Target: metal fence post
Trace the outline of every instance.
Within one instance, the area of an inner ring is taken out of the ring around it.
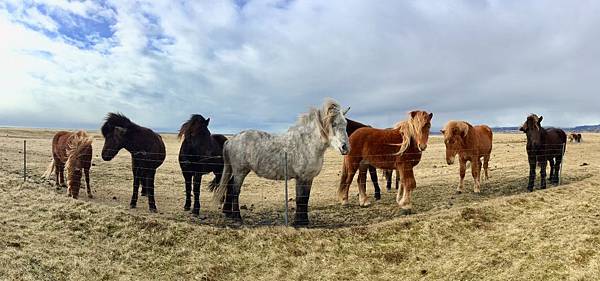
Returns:
[[[26,147],[26,140],[24,140],[23,147],[23,178],[24,182],[26,181],[27,173],[27,164]]]
[[[284,188],[285,196],[285,213],[284,217],[285,225],[288,226],[288,170],[287,166],[288,166],[287,156],[287,152],[284,152],[284,170],[285,190]]]

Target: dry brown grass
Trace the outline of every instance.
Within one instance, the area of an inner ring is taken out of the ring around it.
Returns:
[[[95,135],[95,165],[92,169],[93,199],[74,200],[67,198],[64,190],[57,190],[39,178],[50,160],[50,142],[53,132],[40,130],[0,129],[0,273],[0,279],[48,280],[177,279],[221,280],[226,279],[320,279],[535,280],[593,280],[600,276],[600,215],[599,166],[596,160],[600,154],[600,135],[584,134],[584,143],[568,146],[562,187],[525,194],[527,167],[522,135],[496,135],[491,163],[491,180],[482,184],[482,195],[472,194],[472,180],[467,176],[466,194],[454,195],[458,167],[444,164],[443,143],[435,136],[416,171],[418,186],[413,198],[416,215],[400,217],[392,194],[383,194],[383,200],[368,208],[359,208],[355,197],[349,207],[338,206],[335,193],[338,183],[341,157],[332,152],[328,154],[323,172],[315,181],[310,204],[313,229],[295,229],[282,226],[283,184],[249,176],[243,188],[241,202],[249,208],[243,211],[245,226],[232,229],[210,203],[209,192],[203,192],[202,211],[207,218],[199,221],[183,211],[183,184],[176,158],[179,145],[173,135],[165,135],[168,154],[165,164],[159,169],[156,189],[159,214],[148,214],[146,201],[141,199],[136,210],[128,210],[131,187],[129,155],[123,152],[112,162],[104,162],[97,158],[103,142]],[[28,142],[29,172],[32,176],[25,185],[20,178],[22,154],[18,153],[25,137]]]

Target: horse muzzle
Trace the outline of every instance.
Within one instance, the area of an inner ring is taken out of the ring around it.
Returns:
[[[341,144],[343,145],[339,148],[340,153],[343,155],[347,155],[349,153],[350,149],[349,145],[345,144]]]

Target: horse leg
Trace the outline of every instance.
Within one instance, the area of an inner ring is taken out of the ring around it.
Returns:
[[[338,197],[342,205],[348,205],[348,196],[349,188],[352,182],[352,180],[358,168],[357,165],[353,164],[350,159],[345,159],[344,162],[341,179],[340,181],[340,185],[338,189]]]
[[[200,191],[202,175],[203,174],[196,172],[193,178],[193,185],[194,205],[192,211],[193,216],[194,215],[199,215],[200,207]]]
[[[357,178],[359,193],[359,206],[364,207],[366,207],[370,205],[367,194],[366,193],[366,185],[367,175],[368,165],[360,165],[358,179]]]
[[[471,169],[473,178],[474,180],[474,193],[479,193],[481,192],[480,188],[480,184],[481,164],[481,160],[478,158],[476,158],[472,163]]]
[[[59,174],[60,186],[65,187],[66,187],[65,179],[64,177],[64,173],[65,165],[63,164],[59,164],[58,168],[59,172]]]
[[[488,154],[484,156],[483,165],[484,174],[484,178],[486,181],[489,180],[488,169],[489,167],[489,163],[490,155]]]
[[[130,208],[136,208],[138,198],[139,188],[139,187],[141,183],[141,178],[142,174],[140,169],[134,168],[133,169],[133,192],[132,197],[130,203]]]
[[[241,222],[242,220],[241,214],[239,206],[239,195],[241,191],[241,187],[245,178],[249,172],[250,171],[241,171],[237,173],[234,169],[234,173],[233,180],[234,178],[233,184],[231,189],[232,193],[231,209],[232,211],[231,216],[234,220],[239,221]]]
[[[550,166],[550,171],[549,180],[552,185],[554,183],[555,173],[555,164],[554,159],[551,155],[548,161]]]
[[[227,184],[227,188],[224,200],[224,203],[222,207],[222,211],[227,218],[232,218],[232,211],[233,191],[233,177],[232,177]]]
[[[192,172],[186,171],[182,173],[185,181],[185,198],[184,211],[189,211],[191,207],[191,200],[192,184],[194,173]]]
[[[142,187],[146,189],[146,195],[148,200],[149,210],[151,212],[156,213],[157,209],[154,196],[154,185],[156,170],[148,170],[146,174],[145,182],[145,186]]]
[[[393,173],[393,170],[383,170],[384,175],[386,180],[386,190],[389,192],[391,192],[391,185]]]
[[[411,166],[407,166],[405,167],[401,166],[400,168],[402,173],[402,195],[400,195],[400,190],[398,191],[396,200],[398,204],[402,210],[405,214],[410,214],[412,207],[411,202],[411,198],[412,190],[416,187],[416,183],[413,171]]]
[[[461,159],[459,161],[459,167],[460,165],[459,172],[459,177],[460,175],[459,184],[456,192],[459,194],[463,192],[464,190],[464,180],[466,173],[466,161]]]
[[[55,162],[54,173],[55,171],[55,184],[58,188],[60,185],[59,176],[60,172],[59,167],[58,160],[54,160]]]
[[[88,167],[88,169],[84,169],[85,178],[86,184],[86,189],[88,198],[93,198],[93,196],[91,192],[90,182],[89,169]]]
[[[312,183],[312,179],[308,180],[304,180],[296,179],[296,208],[295,217],[293,225],[296,226],[305,226],[309,224],[308,211],[308,205]],[[366,173],[365,178],[366,180]]]
[[[541,182],[540,187],[541,189],[545,189],[546,187],[546,181],[547,173],[546,169],[547,165],[547,161],[544,159],[539,165],[541,170],[540,173]]]
[[[557,157],[556,155],[555,170],[555,180],[554,184],[557,185],[559,184],[560,180],[560,172],[562,168],[562,160],[563,156],[562,155],[558,155]]]
[[[380,200],[381,198],[381,191],[378,182],[377,170],[374,166],[370,165],[369,164],[368,170],[369,174],[374,187],[374,196],[375,200]]]
[[[395,186],[396,190],[399,190],[400,181],[401,177],[400,175],[401,175],[399,171],[397,170],[395,170],[396,177],[395,180]]]
[[[532,156],[528,157],[530,169],[529,176],[528,184],[527,189],[528,192],[532,192],[533,190],[536,174],[536,161],[535,157],[530,157]]]

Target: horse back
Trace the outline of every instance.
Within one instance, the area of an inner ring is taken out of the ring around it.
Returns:
[[[379,129],[368,127],[363,127],[355,131],[349,138],[350,145],[351,149],[349,153],[346,157],[347,161],[351,161],[352,163],[356,164],[363,160],[367,160],[372,165],[378,168],[385,169],[395,169],[398,161],[411,161],[417,163],[421,156],[418,150],[413,149],[413,144],[402,156],[393,155],[398,152],[403,141],[401,133],[396,129]]]
[[[73,135],[73,133],[65,131],[59,131],[54,135],[52,143],[52,148],[53,158],[62,164],[66,162],[67,158],[66,152],[69,138]]]
[[[477,147],[480,152],[481,153],[485,154],[489,154],[490,153],[492,149],[493,137],[493,133],[490,127],[486,125],[476,125],[478,126],[473,126],[473,130],[477,133],[475,135],[477,139],[476,143],[478,147]]]
[[[350,119],[346,118],[347,123],[346,130],[348,136],[352,135],[357,129],[365,127],[371,127],[369,126],[364,124]]]

